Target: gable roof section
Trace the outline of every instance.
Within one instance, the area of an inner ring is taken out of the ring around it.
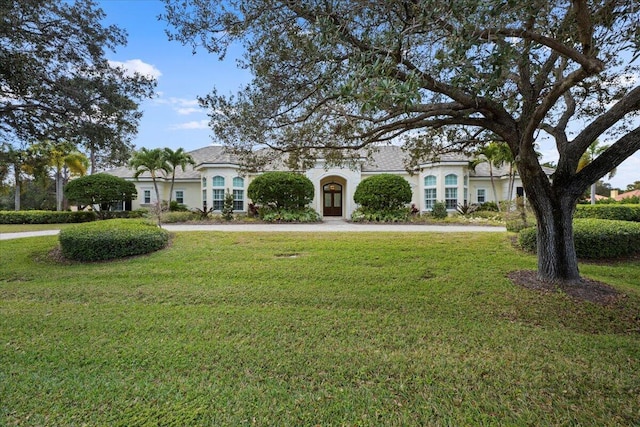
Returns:
[[[618,194],[613,200],[620,201],[626,198],[630,198],[636,196],[636,197],[640,197],[640,189],[638,190],[633,190]]]
[[[200,180],[199,168],[206,167],[224,166],[241,167],[241,161],[236,157],[228,153],[224,146],[211,145],[189,152],[196,164],[195,168],[188,164],[184,172],[180,167],[176,171],[176,180]],[[405,163],[409,156],[398,146],[379,146],[369,159],[364,159],[362,166],[362,172],[367,173],[406,173]],[[439,156],[436,162],[423,162],[423,167],[436,166],[448,163],[458,164],[471,161],[471,157],[462,154],[450,153]],[[475,169],[469,171],[470,177],[483,178],[490,178],[489,164],[485,162],[477,165]],[[130,168],[125,166],[106,171],[106,173],[123,178],[133,178],[134,171]],[[497,178],[507,177],[509,173],[509,166],[505,164],[499,167],[493,167],[493,176]],[[268,166],[265,170],[281,170],[286,167],[281,158]],[[555,171],[551,168],[542,167],[546,174],[550,175]],[[145,179],[150,179],[150,174],[146,172],[139,177]],[[363,149],[362,153],[363,159],[367,154]],[[170,180],[170,175],[165,178]]]

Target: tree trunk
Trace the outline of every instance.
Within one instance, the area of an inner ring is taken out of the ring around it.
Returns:
[[[494,198],[499,213],[500,211],[501,213],[501,208],[496,189],[495,184],[493,172],[491,163],[489,163],[490,177]]]
[[[14,201],[14,209],[15,211],[19,211],[21,207],[21,184],[20,169],[18,165],[14,165],[15,188]]]
[[[170,209],[172,199],[174,186],[175,178],[175,167],[172,173],[172,177],[170,189],[169,200],[169,207]]]
[[[20,202],[21,204],[21,183],[19,178],[16,178],[15,183],[14,207],[14,211],[19,211],[21,207]]]
[[[596,204],[596,185],[595,183],[591,185],[591,189],[590,200],[591,204],[594,205]]]
[[[580,278],[574,242],[572,219],[576,202],[566,201],[558,203],[550,199],[542,202],[532,202],[537,219],[537,245],[538,267],[538,278],[544,281],[570,283],[579,281]],[[546,207],[540,209],[541,205]]]
[[[56,193],[56,210],[61,212],[62,208],[63,191],[62,184],[62,176],[59,167],[56,171],[55,181]]]
[[[92,146],[90,150],[90,169],[91,167],[90,174],[92,175],[96,173],[96,161],[95,148]]]
[[[580,281],[580,276],[574,242],[573,229],[573,214],[580,193],[572,193],[560,183],[556,182],[552,185],[542,170],[538,166],[521,163],[518,165],[525,187],[526,195],[533,209],[537,219],[537,238],[538,278],[543,281],[570,284]]]

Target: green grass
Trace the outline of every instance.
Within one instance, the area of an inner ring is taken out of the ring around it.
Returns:
[[[70,224],[0,224],[0,233],[8,233],[27,232],[31,231],[54,230],[60,230],[77,224],[68,223]]]
[[[640,421],[640,265],[630,262],[613,265],[582,264],[583,275],[609,283],[628,295],[615,308],[576,302],[561,294],[541,294],[516,287],[504,277],[511,270],[535,268],[535,257],[514,250],[507,234],[358,233],[318,234],[202,232],[176,234],[169,249],[148,255],[104,264],[55,263],[46,255],[58,244],[55,236],[0,242],[0,425],[94,426],[284,425],[637,425]]]

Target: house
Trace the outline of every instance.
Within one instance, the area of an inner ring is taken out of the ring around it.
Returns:
[[[626,198],[636,197],[640,197],[640,190],[633,190],[625,192],[620,194],[617,190],[611,190],[611,195],[610,197],[616,201],[621,201]]]
[[[458,205],[502,201],[525,195],[518,174],[510,187],[508,166],[492,167],[496,194],[494,194],[488,163],[482,163],[471,169],[469,157],[459,154],[442,155],[437,161],[424,162],[410,174],[405,167],[406,154],[398,146],[383,146],[368,159],[363,157],[349,167],[330,166],[320,158],[313,167],[303,172],[315,185],[315,197],[311,206],[323,216],[332,216],[349,218],[357,207],[353,199],[354,192],[362,180],[373,175],[387,173],[403,176],[409,183],[413,193],[412,204],[421,211],[430,211],[436,201],[443,201],[449,211],[454,212]],[[246,212],[248,208],[247,188],[252,179],[260,173],[243,173],[240,161],[226,152],[224,147],[212,145],[189,152],[196,165],[185,170],[177,169],[172,199],[191,208],[212,207],[216,212],[223,208],[224,195],[227,190],[234,195],[234,212]],[[135,181],[133,169],[122,167],[105,172],[134,182],[138,191],[138,198],[132,202],[132,209],[149,207],[156,203],[156,195],[150,175],[146,172]],[[171,183],[171,179],[168,175],[157,180],[162,200],[168,200]],[[550,174],[554,171],[550,169],[544,171]]]

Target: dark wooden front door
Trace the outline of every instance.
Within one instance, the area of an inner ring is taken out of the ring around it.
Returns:
[[[323,216],[342,216],[342,185],[335,183],[331,183],[323,186]]]

